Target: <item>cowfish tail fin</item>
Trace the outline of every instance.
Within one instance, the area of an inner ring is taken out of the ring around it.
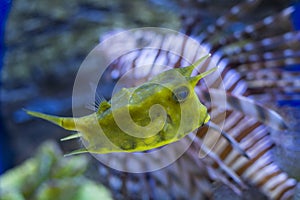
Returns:
[[[46,120],[55,124],[67,130],[71,130],[74,131],[76,130],[76,126],[75,123],[74,118],[66,117],[61,117],[50,115],[44,114],[39,112],[31,111],[24,109],[24,110],[28,115],[39,118]]]

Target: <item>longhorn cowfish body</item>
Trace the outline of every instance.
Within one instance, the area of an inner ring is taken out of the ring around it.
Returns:
[[[88,152],[101,154],[115,152],[134,152],[150,150],[179,140],[189,133],[208,122],[210,118],[208,114],[205,106],[201,104],[194,90],[194,88],[200,79],[217,69],[215,68],[193,77],[191,75],[193,68],[208,56],[205,56],[190,66],[183,68],[173,69],[163,72],[147,82],[137,87],[131,88],[124,88],[115,94],[109,102],[103,101],[96,112],[90,115],[78,118],[66,118],[47,115],[37,112],[27,111],[28,114],[37,117],[50,121],[68,130],[78,131],[80,133],[61,139],[66,140],[80,137],[82,138],[86,148],[77,150],[69,154],[74,154]]]

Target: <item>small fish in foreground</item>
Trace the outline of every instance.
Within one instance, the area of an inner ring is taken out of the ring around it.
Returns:
[[[207,123],[210,119],[207,109],[199,100],[194,88],[200,79],[213,72],[218,68],[214,68],[191,78],[193,69],[209,56],[209,55],[203,57],[191,65],[186,67],[169,70],[161,73],[154,77],[149,81],[137,87],[129,88],[124,88],[115,94],[110,101],[102,101],[99,106],[98,110],[93,114],[78,118],[53,116],[31,111],[25,110],[29,115],[44,119],[62,127],[67,130],[75,131],[79,132],[62,139],[62,141],[78,138],[82,138],[85,148],[73,151],[67,155],[89,152],[91,153],[102,154],[116,152],[137,152],[146,151],[172,143],[177,141],[196,129]]]

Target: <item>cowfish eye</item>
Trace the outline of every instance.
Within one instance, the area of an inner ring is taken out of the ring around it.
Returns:
[[[177,88],[173,91],[173,95],[172,96],[174,100],[180,103],[184,101],[185,101],[189,94],[189,88],[185,86],[182,86]]]

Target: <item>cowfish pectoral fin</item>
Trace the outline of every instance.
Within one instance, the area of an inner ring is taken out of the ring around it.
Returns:
[[[75,131],[76,129],[74,118],[68,117],[61,117],[50,115],[44,114],[39,112],[31,111],[24,109],[23,109],[28,115],[39,118],[49,121],[67,130],[71,130]]]
[[[79,149],[72,151],[69,153],[64,155],[64,157],[75,155],[84,153],[88,153],[89,152],[86,148],[82,148],[80,149]]]
[[[110,107],[111,109],[111,104],[108,102],[104,100],[104,101],[101,102],[97,111],[98,114],[100,114],[109,109]]]

